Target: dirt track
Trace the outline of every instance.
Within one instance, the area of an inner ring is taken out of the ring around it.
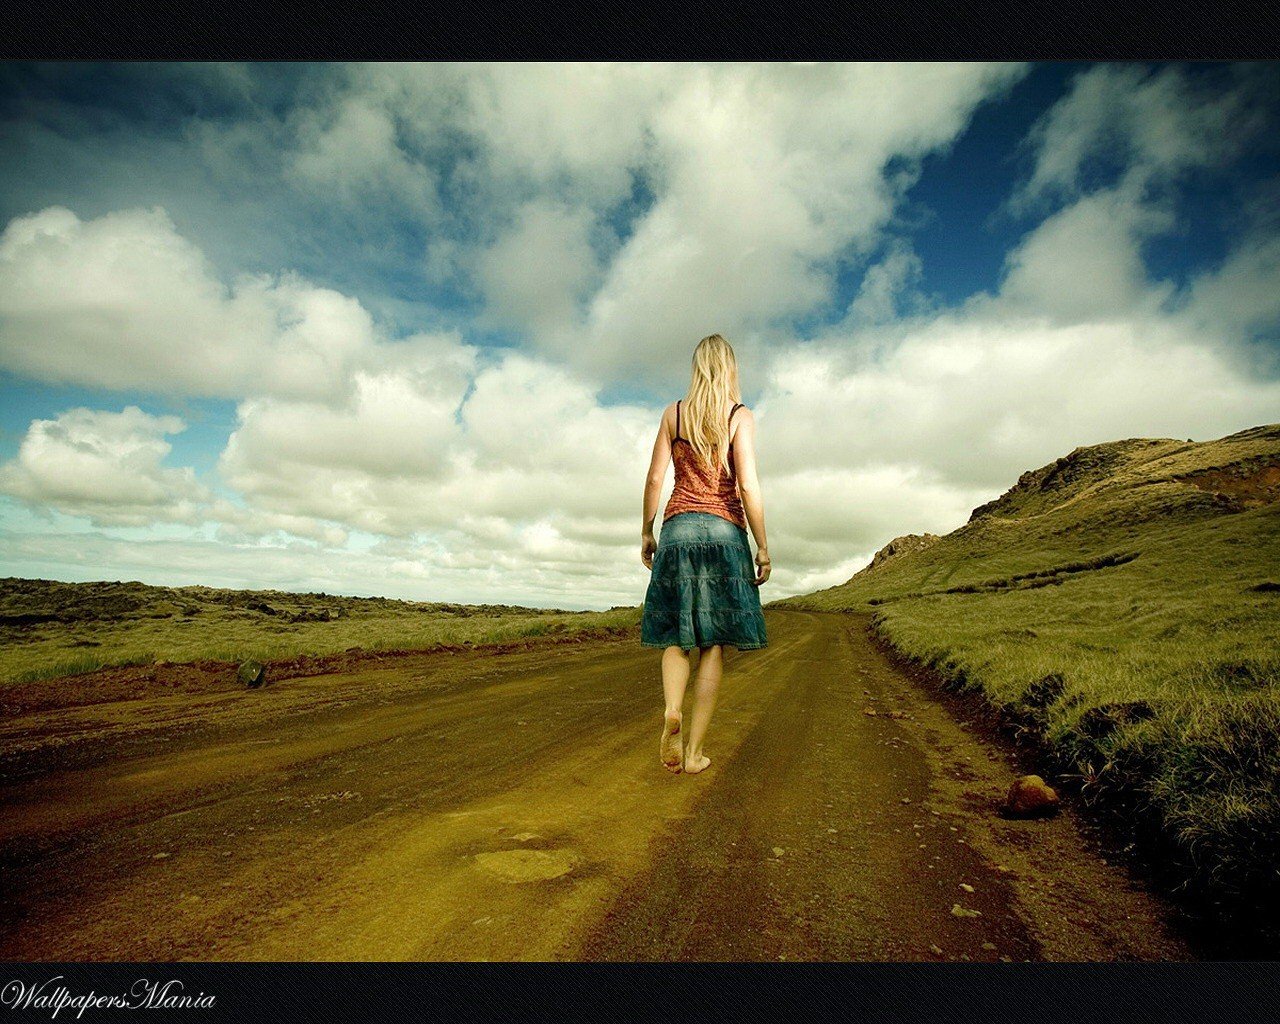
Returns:
[[[265,690],[170,694],[8,717],[0,730],[11,780],[0,789],[0,956],[7,960],[874,959],[1187,959],[1192,953],[1170,930],[1164,907],[1093,850],[1070,813],[1039,823],[1005,821],[992,813],[1013,772],[1003,755],[883,659],[855,617],[770,611],[770,648],[731,656],[707,750],[715,763],[701,776],[670,775],[657,764],[661,706],[656,653],[624,639],[497,654],[423,654],[349,672],[283,680]],[[981,916],[955,916],[954,904]]]

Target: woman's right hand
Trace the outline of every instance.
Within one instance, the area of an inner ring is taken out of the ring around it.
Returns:
[[[766,582],[770,578],[771,572],[771,563],[767,551],[757,551],[755,561],[757,568],[757,574],[753,584],[759,586]]]

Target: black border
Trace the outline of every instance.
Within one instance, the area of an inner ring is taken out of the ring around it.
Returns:
[[[212,993],[216,1003],[211,1009],[153,1009],[141,1018],[195,1021],[437,1021],[459,1024],[464,1021],[661,1021],[665,1024],[716,1024],[743,1016],[764,1021],[827,1019],[868,1024],[907,1021],[923,1024],[1001,1024],[1013,1021],[1143,1022],[1177,1024],[1190,1020],[1272,1024],[1280,1007],[1280,975],[1271,964],[1218,962],[1195,965],[1155,964],[774,964],[768,970],[733,964],[637,965],[559,964],[105,964],[7,965],[0,974],[0,993],[15,980],[38,984],[58,977],[72,994],[126,992],[140,977],[156,982],[178,980],[187,994]],[[9,1008],[0,1008],[11,1021],[138,1020],[120,1009],[89,1010],[77,1019],[75,1008],[64,1009],[53,1019],[47,1011]]]
[[[42,4],[8,5],[0,38],[0,59],[227,60],[254,59],[297,60],[599,60],[982,60],[1062,59],[1103,60],[1206,59],[1265,60],[1280,58],[1280,15],[1276,5],[1249,0],[1188,4],[1070,0],[1037,4],[1008,2],[841,3],[781,4],[600,3],[593,0],[559,6],[512,2],[484,6],[394,2],[361,6],[225,3],[180,0],[162,5],[127,2],[91,4],[52,0]]]

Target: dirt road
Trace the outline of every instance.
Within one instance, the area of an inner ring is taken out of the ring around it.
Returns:
[[[1165,908],[1092,849],[1071,813],[1038,823],[1005,821],[992,813],[1013,772],[1002,753],[889,664],[867,638],[861,618],[769,611],[769,648],[731,656],[708,750],[714,765],[700,776],[670,775],[657,764],[661,714],[657,654],[631,641],[599,641],[498,654],[422,654],[337,674],[283,680],[264,690],[169,694],[8,716],[0,727],[8,779],[0,790],[0,957],[10,960],[360,960],[439,959],[806,960],[1186,959],[1193,955],[1171,930]]]

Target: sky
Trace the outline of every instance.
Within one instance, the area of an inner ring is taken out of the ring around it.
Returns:
[[[1135,436],[1208,440],[1280,417],[1280,65],[1196,64],[935,63],[583,64],[0,64],[0,575],[260,588],[568,608],[640,604],[648,578],[638,556],[643,483],[662,408],[683,394],[696,341],[718,331],[736,347],[745,401],[753,410],[773,573],[765,600],[842,583],[895,535],[953,530],[1019,476],[1080,446]]]

